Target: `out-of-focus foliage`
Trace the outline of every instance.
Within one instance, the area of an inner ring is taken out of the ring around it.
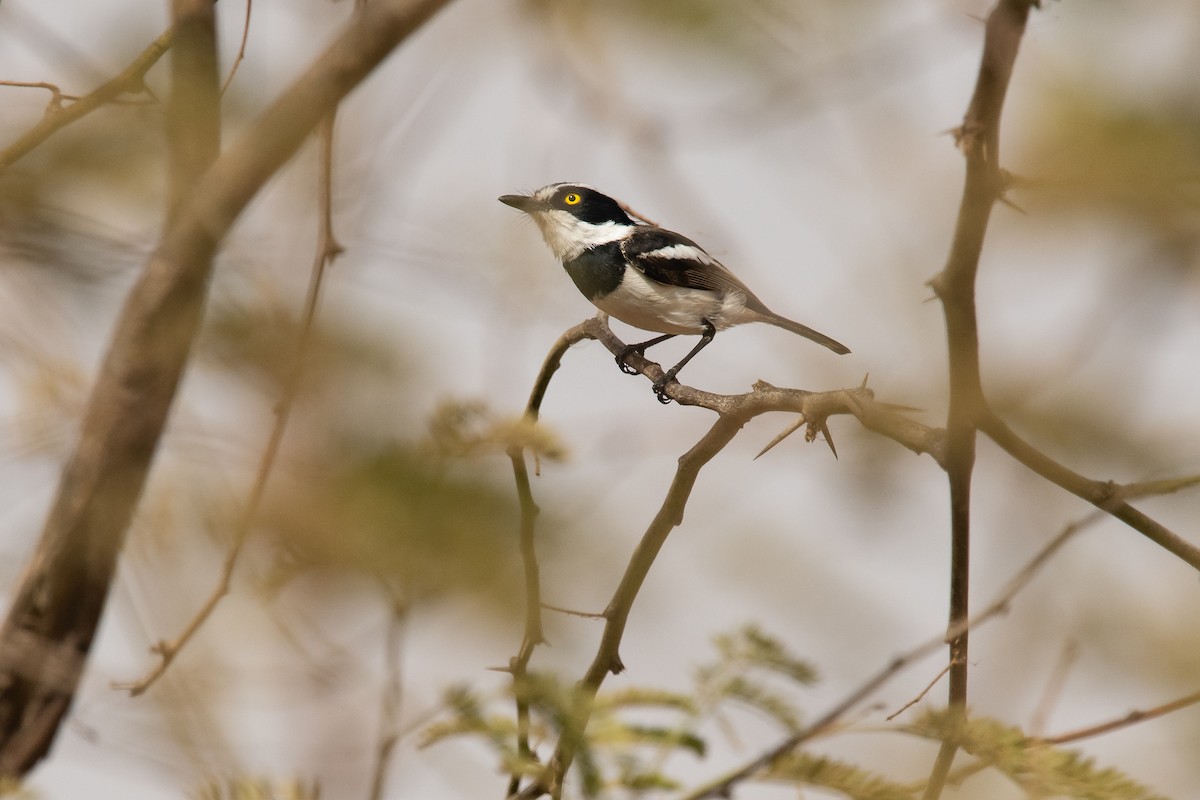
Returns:
[[[414,599],[456,588],[498,591],[520,583],[511,539],[516,520],[513,496],[468,476],[458,475],[446,464],[399,444],[333,452],[292,473],[290,485],[277,494],[266,517],[289,556],[286,563],[292,566],[344,567],[397,580]]]
[[[1165,98],[1163,102],[1149,105],[1083,85],[1044,86],[1040,104],[1044,113],[1027,136],[1020,167],[1030,181],[1031,201],[1043,215],[1054,211],[1109,216],[1118,224],[1137,226],[1157,247],[1141,265],[1150,274],[1159,270],[1200,272],[1200,100],[1193,95]]]
[[[964,721],[957,712],[946,710],[929,710],[907,728],[908,732],[935,740],[956,739],[964,751],[976,757],[980,763],[999,771],[1032,796],[1087,798],[1091,800],[1164,800],[1161,796],[1140,785],[1116,769],[1097,766],[1093,760],[1074,750],[1053,746],[1030,738],[1018,728],[991,718],[971,716]]]
[[[848,763],[803,752],[796,752],[786,755],[775,761],[763,776],[763,781],[783,783],[800,787],[811,787],[830,790],[853,800],[912,800],[919,796],[917,791]]]
[[[695,686],[688,694],[642,687],[602,692],[594,699],[590,724],[582,731],[577,720],[588,698],[549,675],[534,675],[516,687],[516,696],[485,698],[462,686],[449,691],[444,700],[446,718],[424,729],[423,747],[461,736],[485,740],[507,771],[527,777],[536,777],[546,760],[520,756],[514,717],[503,708],[518,697],[529,706],[531,717],[530,738],[534,753],[565,736],[578,748],[580,790],[588,797],[612,796],[618,789],[633,794],[694,788],[685,776],[695,770],[672,767],[671,756],[683,753],[701,759],[708,754],[713,723],[728,736],[737,738],[729,711],[745,704],[767,713],[782,732],[793,733],[799,729],[790,700],[779,699],[816,680],[811,665],[789,653],[782,643],[753,624],[715,638],[718,658],[697,670]],[[1053,746],[1029,737],[1017,728],[987,717],[961,718],[946,710],[927,709],[914,722],[886,727],[888,736],[912,735],[936,741],[953,738],[978,761],[963,778],[990,767],[1033,796],[1088,798],[1092,800],[1163,800],[1116,769],[1100,766],[1077,751]],[[854,800],[913,800],[923,788],[846,761],[798,749],[776,760],[753,780],[827,790]],[[772,674],[786,677],[781,687],[766,679]],[[817,735],[825,740],[842,731],[823,731]]]
[[[221,781],[211,780],[193,792],[190,800],[317,800],[321,796],[317,784],[305,785],[295,781],[278,782],[259,778],[242,778]]]
[[[607,790],[620,788],[636,793],[681,788],[688,784],[667,762],[673,754],[685,754],[701,759],[708,753],[709,726],[716,725],[732,737],[732,710],[738,706],[761,712],[782,731],[794,732],[800,724],[792,694],[815,681],[814,668],[756,625],[747,625],[732,633],[715,636],[716,659],[696,669],[694,687],[689,694],[638,686],[599,693],[592,703],[592,713],[585,732],[578,723],[589,698],[549,675],[533,675],[516,687],[516,696],[529,705],[533,748],[551,744],[564,735],[578,747],[579,777],[585,796],[600,796]],[[425,729],[423,743],[428,746],[454,736],[481,737],[491,745],[509,771],[534,776],[545,761],[520,758],[512,716],[502,712],[515,696],[486,700],[460,687],[448,694],[445,702],[448,718]],[[813,785],[837,785],[831,777],[829,784],[814,780]]]

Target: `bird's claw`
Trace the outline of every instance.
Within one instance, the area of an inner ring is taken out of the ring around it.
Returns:
[[[635,353],[640,356],[644,355],[644,350],[634,345],[629,345],[624,348],[615,360],[622,372],[629,375],[638,375],[640,371],[632,367],[625,361],[630,355]]]
[[[664,405],[672,403],[672,398],[667,395],[665,391],[666,387],[671,383],[676,381],[675,375],[669,372],[660,379],[652,384],[652,388],[658,401]]]

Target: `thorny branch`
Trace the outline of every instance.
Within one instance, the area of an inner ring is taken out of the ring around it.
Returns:
[[[729,442],[744,423],[754,416],[773,411],[801,413],[807,426],[806,439],[813,440],[831,415],[850,414],[861,424],[919,454],[929,454],[943,469],[947,469],[947,431],[920,423],[897,411],[904,407],[878,402],[867,387],[820,392],[775,387],[759,381],[750,393],[723,396],[673,382],[666,387],[666,394],[680,404],[706,408],[719,414],[718,422],[695,447],[680,459],[680,469],[664,503],[636,550],[618,588],[601,618],[607,621],[599,648],[580,685],[579,726],[586,725],[592,699],[607,674],[624,669],[619,656],[619,645],[630,610],[646,574],[671,528],[681,522],[683,508],[699,468]],[[1181,478],[1121,485],[1106,482],[1110,504],[1081,521],[1068,526],[1020,571],[995,601],[976,615],[956,619],[942,636],[898,657],[822,718],[750,764],[719,782],[687,796],[687,800],[725,796],[733,785],[756,774],[806,740],[821,733],[905,667],[1007,610],[1008,603],[1078,530],[1112,512],[1113,503],[1129,498],[1174,492],[1200,483],[1200,475]],[[522,452],[510,451],[521,504],[521,549],[526,569],[527,626],[521,652],[509,663],[515,679],[524,676],[535,646],[541,642],[540,592],[533,534],[537,509],[532,494]],[[611,330],[603,314],[570,328],[555,343],[540,369],[526,410],[529,418],[536,421],[550,381],[567,349],[585,339],[600,341],[613,356],[623,353],[626,345]],[[519,776],[510,779],[509,796],[518,798],[557,797],[574,754],[574,743],[561,741],[541,778],[519,790]],[[633,353],[627,359],[629,364],[652,382],[663,374],[659,365]],[[518,698],[520,753],[531,759],[535,757],[528,743],[528,710]]]
[[[1049,737],[1038,737],[1033,740],[1034,744],[1050,744],[1054,745],[1068,743],[1104,734],[1151,719],[1157,718],[1193,705],[1200,704],[1200,691],[1188,695],[1158,706],[1144,710],[1134,710],[1117,719]]]
[[[984,46],[974,92],[961,127],[956,132],[956,140],[966,159],[966,175],[955,232],[945,267],[930,283],[943,305],[949,358],[949,407],[947,419],[947,475],[949,483],[951,526],[951,550],[949,626],[953,627],[969,615],[969,570],[971,481],[975,458],[976,420],[986,405],[981,384],[975,296],[975,280],[993,204],[1002,197],[1003,180],[999,162],[1000,116],[1028,14],[1038,0],[999,0],[987,18]],[[968,633],[966,629],[950,640],[949,706],[964,715],[967,703]],[[938,799],[958,747],[951,737],[942,744],[924,794],[925,800]]]
[[[884,433],[915,452],[928,452],[941,462],[942,438],[938,432],[911,420],[875,401],[867,388],[821,393],[779,388],[759,382],[750,394],[719,395],[678,384],[668,385],[667,394],[681,404],[701,406],[718,412],[718,420],[693,448],[680,458],[676,476],[659,510],[630,559],[624,575],[604,613],[605,626],[596,655],[578,687],[576,718],[580,726],[586,725],[593,698],[607,675],[624,669],[618,650],[632,606],[653,562],[671,530],[682,522],[683,512],[700,469],[733,439],[748,419],[769,411],[799,412],[807,423],[810,441],[824,426],[829,415],[854,414],[869,428]],[[526,631],[520,652],[509,663],[515,682],[523,678],[534,648],[542,641],[540,592],[533,536],[537,508],[532,497],[523,452],[510,451],[521,505],[521,549],[526,569]],[[602,315],[567,330],[553,346],[538,374],[527,408],[527,417],[536,420],[550,381],[568,347],[586,338],[599,341],[616,356],[626,347],[612,332]],[[511,776],[509,796],[531,798],[546,794],[561,797],[562,783],[574,757],[578,744],[564,735],[542,777],[521,790],[518,774]],[[518,693],[518,746],[521,756],[533,757],[528,744],[528,711]],[[628,364],[652,380],[662,375],[660,366],[639,356],[630,356]]]

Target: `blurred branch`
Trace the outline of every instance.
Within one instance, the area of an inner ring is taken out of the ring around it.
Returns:
[[[845,715],[906,667],[932,654],[967,630],[977,628],[986,622],[1005,613],[1016,595],[1026,587],[1037,573],[1066,542],[1085,527],[1101,517],[1098,513],[1067,526],[1038,552],[1008,583],[995,599],[981,612],[950,627],[945,634],[934,637],[898,656],[810,726],[789,736],[773,748],[744,766],[686,795],[678,800],[695,800],[730,797],[734,786],[767,770],[778,760],[802,744],[831,728]]]
[[[182,203],[127,298],[86,407],[78,442],[63,472],[38,547],[22,577],[0,637],[0,775],[21,776],[45,754],[73,696],[105,602],[115,564],[200,321],[213,255],[225,234],[257,191],[296,151],[310,130],[406,37],[443,6],[447,0],[378,0],[355,18],[311,67],[250,125],[239,142],[215,162]],[[210,78],[215,96],[216,74]]]
[[[1157,718],[1193,705],[1200,704],[1200,692],[1196,692],[1148,710],[1134,710],[1118,719],[1049,737],[1037,737],[1032,740],[1034,744],[1062,744],[1089,738],[1134,725],[1144,721]]]
[[[979,428],[1015,459],[1037,474],[1094,505],[1099,509],[1115,517],[1196,569],[1200,571],[1200,549],[1125,502],[1125,497],[1172,492],[1196,485],[1200,478],[1193,476],[1180,479],[1122,486],[1111,482],[1091,480],[1054,461],[1024,441],[989,409],[985,409],[978,420]]]
[[[935,676],[920,692],[894,712],[885,717],[885,721],[892,721],[910,708],[914,706],[922,700],[950,670],[954,663],[951,661],[941,668]]]
[[[231,84],[245,55],[246,48],[252,11],[252,4],[253,0],[246,0],[246,8],[242,34],[237,54],[228,74],[221,87],[221,93],[223,96]]]
[[[183,647],[187,645],[212,614],[231,586],[232,575],[256,517],[298,394],[311,339],[317,307],[326,271],[343,249],[336,239],[332,227],[332,157],[336,110],[321,121],[318,131],[320,150],[318,177],[318,196],[319,216],[317,240],[295,353],[279,400],[275,408],[275,420],[261,459],[248,497],[240,515],[216,585],[201,607],[173,641],[160,640],[151,647],[151,652],[159,656],[159,663],[137,681],[114,684],[114,688],[125,690],[133,697],[142,694],[162,676]]]
[[[20,582],[0,636],[0,776],[21,777],[46,755],[72,702],[106,600],[117,557],[140,494],[201,314],[215,247],[207,241],[189,250],[172,275],[164,275],[153,257],[129,295],[111,347],[88,402],[79,442],[65,468],[38,546]],[[167,108],[170,220],[180,198],[191,192],[219,151],[219,99],[216,93],[214,9],[210,0],[175,0],[172,7],[176,55],[171,64],[171,95]]]
[[[124,93],[136,93],[144,91],[144,75],[171,46],[175,32],[173,27],[167,29],[144,50],[119,74],[88,94],[67,105],[62,105],[61,101],[71,98],[47,84],[42,88],[50,88],[54,95],[41,120],[32,128],[0,152],[0,172],[2,172],[62,128],[78,120]]]
[[[388,599],[390,612],[384,651],[384,667],[385,679],[381,700],[380,735],[371,785],[370,800],[384,800],[387,774],[392,754],[401,737],[400,722],[403,693],[403,681],[400,663],[407,615],[407,605],[400,590],[390,585],[385,578],[381,578],[382,587]]]
[[[949,624],[952,629],[967,619],[969,609],[970,498],[976,439],[976,417],[986,406],[981,384],[974,282],[993,204],[1003,197],[1004,180],[999,165],[1000,116],[1030,8],[1038,5],[1037,0],[999,0],[988,16],[981,61],[974,91],[961,127],[954,132],[957,143],[966,158],[966,174],[954,236],[944,269],[929,282],[943,305],[948,350],[950,395],[947,422],[947,474],[949,485],[951,521],[951,559]],[[967,628],[962,626],[961,632],[950,640],[950,665],[948,702],[951,709],[965,714],[969,665]],[[925,800],[938,799],[958,748],[954,738],[943,741],[924,794]]]

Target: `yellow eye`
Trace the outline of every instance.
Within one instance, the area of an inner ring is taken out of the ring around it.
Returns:
[[[581,195],[577,193],[570,193],[564,196],[564,202],[568,205],[576,205],[580,203],[582,199]]]

